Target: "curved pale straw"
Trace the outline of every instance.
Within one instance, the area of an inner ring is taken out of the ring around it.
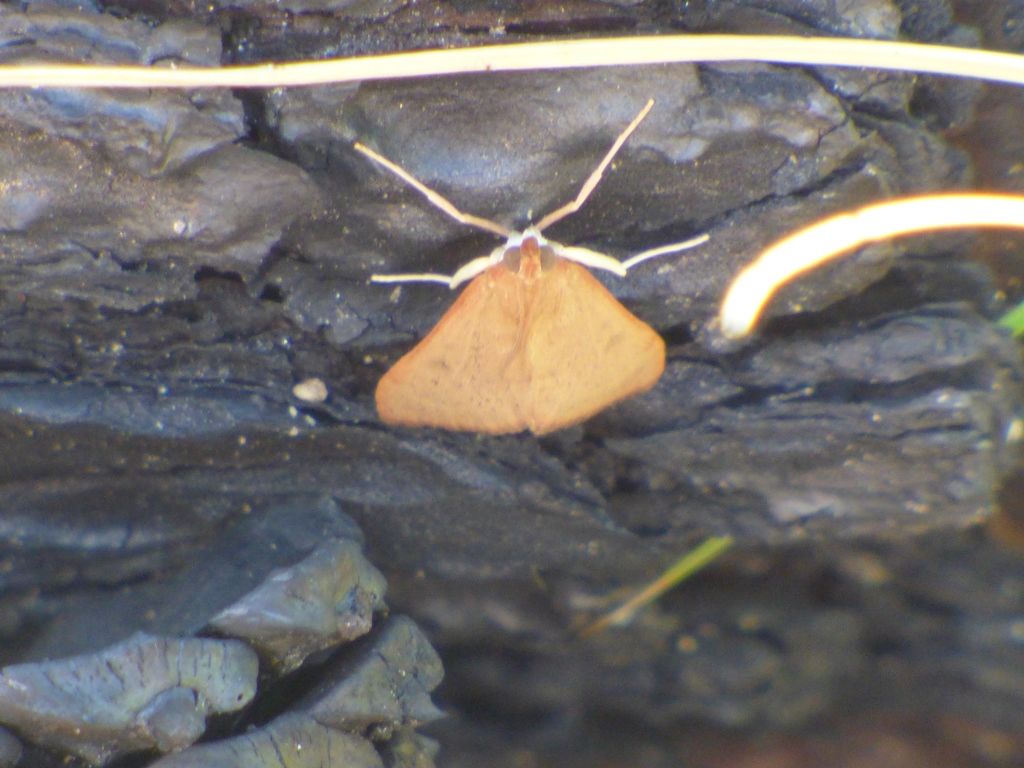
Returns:
[[[890,200],[819,221],[780,240],[763,251],[756,260],[741,271],[727,290],[719,315],[721,330],[726,337],[736,339],[744,337],[752,331],[763,308],[780,287],[800,275],[864,245],[897,236],[968,227],[996,227],[1024,229],[1024,196],[990,193],[945,193]]]
[[[497,45],[449,50],[431,50],[320,61],[219,67],[90,65],[86,64],[16,64],[0,66],[0,87],[159,88],[264,88],[430,76],[447,74],[693,62],[758,61],[786,64],[856,67],[969,77],[1024,85],[1024,57],[1015,54],[915,43],[841,38],[741,35],[666,35]]]

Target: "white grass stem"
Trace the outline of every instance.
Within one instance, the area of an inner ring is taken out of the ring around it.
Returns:
[[[459,49],[419,51],[328,60],[218,67],[93,65],[87,64],[13,64],[0,66],[0,87],[119,88],[266,88],[484,72],[537,70],[691,62],[757,61],[784,64],[870,68],[966,77],[1024,85],[1024,55],[928,44],[846,38],[709,34],[648,36],[493,45]]]

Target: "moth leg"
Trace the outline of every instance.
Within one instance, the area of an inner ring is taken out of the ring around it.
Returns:
[[[402,283],[421,282],[440,283],[453,289],[477,276],[490,267],[500,262],[504,255],[505,246],[496,249],[489,255],[476,258],[460,267],[452,276],[436,273],[372,274],[370,280],[374,283]]]
[[[621,263],[623,270],[623,274],[633,267],[647,260],[674,253],[691,248],[695,247],[709,240],[710,236],[706,233],[681,242],[661,246],[643,251],[627,259]]]
[[[570,260],[592,269],[600,269],[610,272],[624,278],[627,272],[622,263],[613,257],[606,254],[579,246],[568,246],[551,244],[557,256]]]
[[[375,274],[371,275],[370,282],[380,284],[405,283],[437,283],[450,286],[452,276],[435,273],[403,273],[399,274]]]
[[[462,266],[452,275],[449,287],[453,289],[477,276],[487,269],[501,262],[504,257],[506,246],[500,246],[492,251],[489,256],[478,257],[468,262]]]
[[[447,215],[459,222],[485,230],[507,238],[513,236],[515,232],[496,222],[470,214],[464,213],[442,195],[426,186],[407,171],[363,144],[357,141],[352,147],[398,177],[425,196],[428,201]]]
[[[569,246],[557,245],[554,252],[559,256],[570,260],[592,269],[602,269],[623,278],[631,268],[650,259],[669,254],[694,247],[705,242],[709,239],[709,235],[703,234],[689,240],[646,250],[624,261],[620,261],[606,254],[579,246]]]
[[[604,172],[624,143],[646,116],[655,103],[651,98],[644,107],[627,127],[623,130],[599,164],[584,183],[575,199],[543,217],[535,226],[538,231],[542,230],[569,215],[579,210],[599,183]]]

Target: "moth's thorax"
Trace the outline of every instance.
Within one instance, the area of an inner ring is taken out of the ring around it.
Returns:
[[[544,270],[548,269],[554,264],[558,257],[553,246],[535,230],[529,229],[511,238],[505,247],[501,263],[509,270],[524,279],[530,281],[540,276]]]

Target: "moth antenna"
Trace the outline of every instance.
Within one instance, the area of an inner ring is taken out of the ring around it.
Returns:
[[[417,179],[404,169],[360,142],[356,142],[352,147],[379,165],[392,173],[426,197],[429,202],[446,214],[460,223],[479,228],[506,238],[515,235],[514,231],[496,222],[470,214],[464,213],[446,198],[439,193],[431,189]]]
[[[676,243],[666,245],[643,251],[621,262],[623,269],[628,272],[629,269],[647,260],[674,253],[695,247],[708,241],[710,238],[709,234],[705,233],[688,240]]]
[[[579,210],[599,183],[606,169],[625,142],[643,120],[654,105],[654,99],[649,99],[644,107],[627,127],[623,130],[599,164],[584,183],[575,199],[546,215],[535,226],[536,230],[540,231]]]

